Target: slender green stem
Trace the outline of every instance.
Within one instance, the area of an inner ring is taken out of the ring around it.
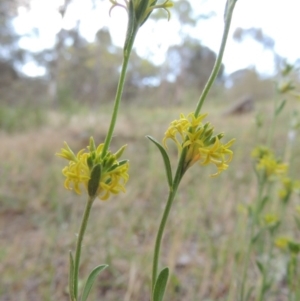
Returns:
[[[274,237],[274,233],[270,233],[270,241],[269,248],[267,254],[267,261],[264,269],[263,274],[262,284],[260,289],[258,301],[262,301],[266,299],[264,298],[267,291],[266,290],[266,286],[268,283],[269,278],[270,278],[268,274],[270,272],[271,264],[272,264],[271,260],[273,256],[273,249],[274,244],[273,243]]]
[[[161,243],[165,227],[169,214],[172,204],[177,192],[177,190],[181,180],[184,173],[183,167],[184,165],[184,161],[186,154],[187,148],[184,148],[182,152],[179,160],[177,169],[173,182],[172,186],[169,191],[169,194],[166,206],[162,217],[157,235],[155,244],[153,261],[152,274],[152,297],[153,299],[153,295],[155,283],[157,278],[158,264],[160,252]]]
[[[250,257],[252,249],[253,244],[252,243],[253,234],[254,230],[254,221],[252,218],[250,221],[249,234],[250,242],[247,247],[246,253],[243,264],[243,268],[241,284],[240,296],[238,300],[240,301],[244,301],[245,289],[246,280],[249,262],[250,262]]]
[[[154,288],[157,277],[158,264],[160,252],[161,243],[164,230],[169,214],[174,198],[176,194],[176,191],[172,190],[170,190],[168,199],[160,224],[156,239],[154,253],[153,261],[152,274],[152,296],[153,294]]]
[[[132,35],[126,49],[124,49],[124,56],[120,75],[116,93],[113,111],[110,124],[106,138],[104,144],[102,152],[102,158],[105,157],[107,151],[110,145],[112,138],[117,119],[120,104],[122,96],[125,81],[126,77],[127,68],[130,56],[137,30],[132,34]]]
[[[288,291],[288,300],[290,301],[294,301],[299,300],[295,298],[295,297],[297,293],[297,289],[298,285],[294,282],[298,281],[294,279],[297,279],[296,275],[297,259],[296,255],[294,254],[290,254],[290,256],[287,268],[288,286],[289,290]]]
[[[271,124],[268,132],[267,139],[267,146],[270,147],[274,139],[274,135],[276,122],[277,120],[277,116],[276,112],[278,103],[278,98],[277,96],[274,102],[274,109]]]
[[[152,278],[152,298],[153,300],[153,295],[155,283],[157,278],[158,266],[160,251],[161,243],[164,231],[168,216],[180,182],[185,171],[184,167],[187,148],[184,148],[181,154],[176,173],[175,177],[174,177],[172,186],[170,190],[166,206],[163,213],[156,239],[154,253],[153,261]],[[201,109],[203,103],[217,75],[221,66],[222,59],[230,26],[233,11],[235,4],[237,0],[229,0],[229,5],[227,13],[224,32],[220,49],[216,62],[210,77],[201,95],[195,111],[195,116],[198,116]]]
[[[74,262],[74,276],[73,280],[74,292],[75,300],[77,301],[78,299],[78,280],[79,268],[81,252],[82,244],[83,239],[87,225],[92,205],[95,198],[96,197],[90,197],[87,202],[86,205],[83,215],[77,240],[76,247],[75,257]]]
[[[248,228],[249,237],[250,241],[247,247],[248,247],[246,253],[243,264],[243,268],[240,293],[239,301],[243,301],[244,300],[245,290],[246,281],[248,268],[250,260],[251,253],[253,246],[253,235],[258,218],[260,211],[259,213],[260,203],[262,202],[265,183],[265,178],[261,179],[257,174],[258,180],[258,192],[257,201],[254,208],[250,221],[250,224]]]
[[[218,55],[214,66],[211,74],[206,84],[197,104],[197,106],[195,112],[195,114],[196,118],[199,114],[201,110],[203,104],[211,87],[213,84],[218,74],[221,67],[223,55],[225,50],[226,44],[227,39],[231,23],[232,16],[235,5],[237,0],[228,0],[228,7],[226,16],[225,25],[223,33],[222,40]]]
[[[173,184],[170,190],[167,202],[160,224],[156,239],[154,253],[152,275],[152,299],[153,297],[153,293],[156,280],[157,277],[158,263],[162,238],[167,219],[181,179],[185,171],[184,168],[184,160],[186,156],[186,148],[182,151],[175,177],[173,181]],[[228,34],[230,26],[234,6],[237,0],[229,0],[230,2],[227,15],[222,41],[219,53],[214,67],[210,77],[201,95],[195,111],[195,116],[198,116],[204,101],[218,73],[220,68]]]

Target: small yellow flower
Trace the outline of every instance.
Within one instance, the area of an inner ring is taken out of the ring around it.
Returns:
[[[288,243],[292,240],[288,237],[282,236],[283,237],[278,237],[275,241],[275,246],[281,249],[287,249]]]
[[[285,174],[287,172],[288,166],[287,164],[281,162],[280,160],[276,159],[272,151],[266,147],[262,146],[259,146],[254,149],[251,154],[252,156],[253,157],[257,159],[256,169],[263,172],[268,179],[272,179],[272,176],[281,176]]]
[[[218,170],[217,173],[216,173],[211,176],[216,176],[220,174],[220,173],[228,168],[228,164],[227,163],[231,162],[233,154],[233,152],[229,149],[233,144],[235,140],[231,140],[227,143],[222,145],[220,141],[217,136],[214,144],[210,146],[206,146],[199,148],[200,157],[204,158],[203,159],[201,163],[202,165],[206,165],[210,163],[211,163],[215,164]]]
[[[279,161],[273,158],[273,157],[266,156],[262,158],[257,165],[257,169],[259,170],[263,170],[268,178],[272,176],[273,175],[278,175],[276,176],[284,175],[286,172],[288,167],[287,164],[282,163]]]
[[[279,218],[278,215],[274,214],[272,214],[268,213],[263,216],[263,224],[268,227],[270,227],[274,226],[279,222]]]
[[[300,187],[300,182],[298,181],[293,180],[290,178],[286,177],[281,180],[282,184],[282,188],[280,189],[278,193],[281,200],[285,201],[284,202],[288,201],[289,198],[291,194],[295,191],[299,191]]]
[[[284,94],[291,91],[295,89],[295,87],[292,82],[292,81],[285,80],[281,82],[280,82],[277,87],[277,89],[280,94]]]
[[[300,100],[300,93],[298,92],[290,92],[290,96],[291,95],[297,99],[295,100]]]
[[[102,154],[103,144],[100,144],[96,149],[93,138],[90,139],[90,146],[86,149],[80,150],[76,156],[74,154],[66,142],[64,142],[64,148],[61,149],[61,153],[55,154],[69,161],[69,165],[63,168],[62,172],[66,179],[64,185],[66,189],[70,190],[74,189],[77,194],[81,194],[81,185],[83,185],[88,192],[90,196],[96,196],[102,200],[107,200],[110,196],[110,194],[118,194],[120,191],[125,192],[125,185],[129,177],[128,172],[129,165],[127,160],[117,161],[122,154],[126,146],[123,146],[119,151],[114,154],[108,151],[102,159]]]
[[[278,248],[289,251],[291,254],[296,255],[300,253],[300,243],[293,240],[288,237],[283,237],[285,236],[281,237],[280,237],[275,240],[275,244]]]
[[[168,138],[174,141],[178,149],[178,155],[180,156],[184,148],[186,148],[186,152],[184,164],[184,171],[194,164],[199,161],[200,165],[207,165],[211,163],[217,167],[217,172],[211,176],[216,176],[228,168],[228,163],[232,160],[233,152],[229,149],[235,141],[234,139],[223,145],[220,141],[224,135],[222,133],[217,135],[213,136],[214,129],[209,122],[204,124],[202,122],[208,114],[201,114],[196,117],[192,112],[186,117],[182,114],[180,114],[180,119],[172,122],[166,132],[163,141],[165,148],[167,148],[166,142]]]

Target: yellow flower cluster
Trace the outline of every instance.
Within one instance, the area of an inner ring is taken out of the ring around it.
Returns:
[[[262,146],[257,146],[252,152],[252,157],[256,158],[257,160],[256,169],[263,172],[265,176],[269,179],[273,176],[280,176],[284,175],[287,171],[288,167],[288,165],[281,162],[280,160],[276,159],[272,151],[267,148]]]
[[[263,216],[263,223],[266,227],[270,227],[275,226],[278,222],[279,224],[279,219],[278,215],[269,213],[268,213]]]
[[[281,249],[286,249],[288,245],[288,243],[292,240],[288,237],[283,236],[279,237],[275,240],[275,246]]]
[[[296,191],[300,191],[300,182],[298,181],[292,180],[291,178],[285,177],[281,180],[282,184],[282,188],[279,191],[279,196],[281,200],[286,201],[287,201],[292,193],[292,192]]]
[[[201,114],[196,117],[193,112],[186,117],[182,114],[180,114],[180,119],[172,121],[165,135],[163,141],[165,148],[167,148],[166,141],[168,139],[172,139],[177,146],[179,157],[184,149],[186,150],[184,164],[184,171],[197,162],[198,162],[202,165],[214,164],[217,168],[217,172],[211,176],[218,176],[220,173],[228,168],[228,163],[232,160],[233,152],[229,149],[236,139],[231,140],[227,143],[222,145],[221,140],[224,135],[223,134],[213,135],[214,129],[209,122],[204,124],[202,122],[208,114]]]
[[[114,154],[108,151],[103,157],[102,149],[104,144],[101,144],[96,148],[93,138],[90,138],[90,146],[86,149],[80,150],[76,156],[65,141],[64,144],[64,148],[61,149],[61,153],[57,153],[56,155],[69,161],[69,165],[63,168],[62,172],[66,179],[64,185],[66,189],[70,190],[74,189],[77,194],[81,194],[81,183],[88,192],[90,196],[98,196],[99,199],[106,200],[110,197],[110,194],[118,194],[120,191],[125,192],[125,185],[129,177],[128,172],[129,165],[127,160],[119,161],[118,160],[122,154],[126,146],[124,146],[117,152]]]

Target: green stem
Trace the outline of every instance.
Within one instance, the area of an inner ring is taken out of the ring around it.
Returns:
[[[152,272],[152,301],[153,297],[154,288],[157,277],[158,268],[158,264],[160,252],[161,243],[165,227],[170,211],[171,207],[177,191],[180,182],[185,171],[184,162],[186,155],[187,148],[184,148],[181,154],[176,173],[172,186],[170,190],[166,206],[163,213],[156,239],[154,252]],[[225,49],[227,39],[231,21],[233,9],[237,0],[229,0],[229,5],[227,13],[224,32],[220,49],[217,59],[210,77],[201,95],[195,111],[195,116],[197,117],[201,109],[203,103],[217,75],[221,66],[223,54]]]
[[[273,246],[274,234],[272,233],[270,233],[270,243],[269,248],[267,254],[267,260],[266,265],[264,269],[263,274],[262,284],[260,290],[258,301],[262,301],[266,299],[264,298],[267,291],[266,291],[265,287],[267,284],[269,279],[268,274],[270,271],[271,264],[271,260],[273,256]]]
[[[112,139],[113,134],[117,119],[120,104],[122,96],[125,81],[126,77],[127,68],[130,56],[137,30],[132,34],[131,38],[128,43],[126,49],[124,49],[124,56],[120,75],[116,93],[113,111],[110,124],[106,138],[104,144],[102,152],[102,158],[104,158],[109,147]]]
[[[254,228],[254,221],[252,218],[250,221],[250,228],[248,231],[250,232],[249,236],[250,238],[250,242],[247,249],[245,259],[244,257],[243,268],[241,284],[240,296],[238,300],[240,301],[244,301],[245,289],[246,280],[249,262],[250,262],[250,257],[252,249],[253,244],[252,243],[253,234]]]
[[[88,201],[87,201],[86,205],[82,219],[78,236],[76,246],[76,250],[74,262],[74,276],[73,280],[74,292],[75,300],[77,301],[78,299],[78,282],[79,266],[81,253],[82,243],[85,231],[87,226],[88,220],[93,202],[95,198],[96,197],[89,197]]]
[[[268,132],[267,139],[267,146],[270,147],[274,139],[275,125],[276,125],[277,117],[276,111],[278,103],[278,98],[277,96],[274,102],[274,109],[271,124]]]
[[[162,217],[157,235],[155,245],[153,261],[152,274],[152,295],[153,295],[155,283],[157,278],[158,263],[159,259],[161,243],[164,230],[169,214],[174,198],[176,194],[176,190],[170,190],[168,200]]]
[[[259,214],[258,210],[260,202],[262,202],[263,197],[263,193],[265,181],[260,179],[258,174],[258,195],[256,204],[250,220],[250,224],[248,228],[248,232],[249,234],[248,236],[250,240],[243,263],[243,270],[241,279],[241,287],[239,300],[242,301],[244,300],[245,290],[246,281],[248,268],[250,260],[252,248],[253,248],[253,236],[254,230],[258,220]]]
[[[157,270],[161,241],[166,222],[170,211],[171,206],[175,196],[178,186],[183,175],[183,161],[185,157],[186,152],[183,150],[175,177],[173,183],[172,189],[170,190],[168,199],[158,231],[155,246],[154,257],[153,261],[152,282],[152,289],[153,291],[157,275]],[[211,74],[209,78],[201,95],[195,111],[195,116],[199,116],[198,115],[201,109],[203,103],[218,73],[221,66],[223,54],[225,49],[227,39],[231,21],[233,11],[236,0],[232,0],[229,5],[228,12],[224,29],[222,41],[219,53],[213,69]]]
[[[294,254],[290,254],[290,258],[288,264],[288,272],[287,270],[288,276],[288,300],[290,301],[294,301],[296,300],[294,297],[296,293],[295,290],[297,286],[295,284],[295,279],[297,279],[296,274],[297,259],[295,255]]]
[[[153,300],[153,295],[155,283],[157,278],[158,264],[160,252],[161,243],[165,227],[169,214],[172,204],[177,192],[178,187],[185,171],[184,170],[184,161],[186,156],[187,148],[184,148],[182,151],[178,164],[178,165],[172,186],[169,191],[169,194],[166,206],[164,210],[157,235],[155,244],[153,261],[152,272],[152,298]]]
[[[226,16],[225,25],[223,33],[222,40],[218,55],[214,66],[211,74],[206,84],[197,104],[197,106],[195,112],[195,113],[196,118],[199,114],[201,110],[203,104],[207,96],[207,95],[211,88],[218,74],[221,67],[223,55],[225,50],[226,44],[227,39],[231,23],[232,15],[237,0],[228,0],[228,3],[229,2]]]

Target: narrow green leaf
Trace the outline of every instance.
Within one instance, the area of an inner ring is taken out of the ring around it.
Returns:
[[[257,266],[261,274],[264,274],[264,267],[262,263],[257,260],[256,263]]]
[[[298,217],[294,217],[296,224],[298,229],[300,230],[300,219]]]
[[[140,24],[140,27],[146,22],[150,15],[151,15],[152,11],[151,10]],[[152,6],[156,6],[155,5],[157,2],[157,0],[153,1],[152,0],[152,4],[151,2],[150,7]],[[146,2],[148,2],[147,0]]]
[[[70,297],[72,301],[75,301],[74,286],[74,261],[71,250],[70,252],[69,250],[69,291]]]
[[[140,1],[135,11],[137,21],[140,23],[144,21],[142,20],[148,7],[148,0],[143,0],[141,1]]]
[[[82,294],[81,301],[86,301],[97,276],[101,273],[100,272],[104,270],[108,265],[104,264],[102,265],[100,265],[93,269],[88,277]]]
[[[157,279],[154,287],[153,296],[153,301],[162,301],[165,291],[168,279],[169,273],[169,269],[170,268],[166,267],[160,273]]]
[[[172,187],[172,173],[170,161],[167,153],[163,146],[156,140],[152,137],[148,135],[146,137],[150,140],[157,146],[160,151],[163,158],[164,163],[167,176],[169,187]]]
[[[289,251],[293,253],[294,254],[299,254],[300,250],[300,243],[297,243],[293,241],[289,241],[288,243],[288,247]]]
[[[260,236],[263,232],[263,230],[259,230],[256,234],[256,235],[253,236],[251,240],[251,244],[255,244],[259,238]]]
[[[258,206],[258,212],[261,212],[264,208],[269,199],[269,196],[265,196],[261,201],[259,205]]]
[[[286,100],[283,100],[280,105],[276,108],[275,112],[275,116],[278,116],[280,114],[284,107],[286,103]]]

